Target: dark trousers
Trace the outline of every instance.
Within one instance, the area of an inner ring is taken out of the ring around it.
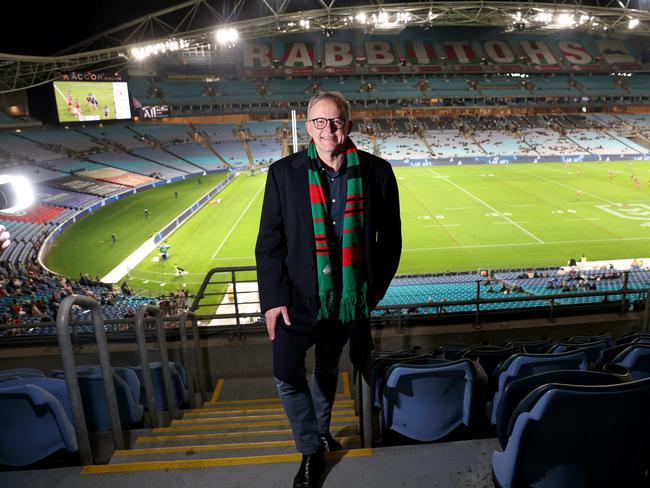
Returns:
[[[276,341],[282,341],[274,345],[274,362],[278,360],[275,356],[282,350],[286,351],[289,345],[302,348],[296,355],[291,374],[284,380],[276,378],[280,398],[291,425],[297,449],[303,454],[310,455],[319,450],[320,446],[319,434],[328,433],[338,382],[339,362],[342,350],[348,338],[347,327],[337,320],[319,321],[312,332],[305,332],[304,341],[296,341],[293,332],[280,320],[276,329]],[[307,381],[305,359],[307,350],[315,344],[315,366],[312,376],[311,390]]]

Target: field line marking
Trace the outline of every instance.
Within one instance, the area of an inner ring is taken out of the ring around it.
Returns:
[[[262,184],[251,200],[230,229],[229,231],[222,241],[217,249],[212,256],[210,260],[214,260],[216,255],[219,253],[223,246],[237,226],[241,220],[246,214],[248,210],[252,205],[260,193],[266,186]]]
[[[574,192],[577,189],[573,186],[567,185],[551,179],[546,177],[525,171],[516,169],[515,171],[521,173],[541,179],[554,184],[561,187],[566,188]],[[583,194],[588,195],[592,197],[606,202],[610,204],[614,204],[617,203],[608,199],[592,193],[586,191],[582,191]]]
[[[540,243],[535,243],[531,242],[527,243],[514,243],[492,244],[459,246],[448,246],[419,248],[403,248],[403,252],[418,252],[442,250],[472,249],[479,248],[508,247],[530,246],[534,246],[542,244],[546,245],[567,244],[577,244],[595,242],[608,242],[631,241],[635,241],[650,240],[650,237],[631,237],[629,238],[597,239],[587,240],[574,240],[556,241]]]
[[[64,93],[61,91],[59,87],[58,88],[54,82],[53,85],[56,91],[59,93],[66,103],[67,103],[68,100]]]
[[[249,255],[251,256],[245,256],[225,257],[218,257],[212,259],[214,260],[238,260],[249,259],[253,259],[256,257],[253,255]]]
[[[544,241],[539,238],[517,223],[475,195],[461,187],[461,186],[455,183],[448,178],[444,178],[438,173],[430,169],[429,171],[435,175],[443,179],[455,187],[493,211],[531,237],[541,244],[544,244]]]

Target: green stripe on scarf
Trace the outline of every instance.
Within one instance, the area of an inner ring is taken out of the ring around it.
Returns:
[[[344,213],[341,256],[342,284],[339,312],[339,319],[344,323],[369,316],[366,299],[366,291],[367,287],[365,269],[363,239],[363,189],[357,148],[351,140],[347,137],[345,152],[347,164],[346,197]],[[334,236],[334,229],[329,223],[328,214],[316,147],[311,140],[307,152],[310,161],[309,174],[309,186],[313,226],[314,230],[319,300],[318,320],[331,318],[334,312],[336,290],[332,271],[330,241]]]

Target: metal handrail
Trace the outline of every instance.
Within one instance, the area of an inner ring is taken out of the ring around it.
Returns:
[[[118,407],[107,344],[100,304],[92,298],[78,295],[72,295],[65,298],[59,306],[56,323],[58,340],[62,359],[65,380],[71,405],[81,461],[85,465],[93,464],[93,459],[88,432],[79,386],[74,358],[74,353],[70,337],[69,324],[71,316],[71,309],[73,305],[79,305],[91,309],[99,358],[106,397],[113,438],[116,449],[124,449],[124,443]]]
[[[165,391],[165,396],[170,414],[171,419],[176,418],[176,409],[173,397],[173,392],[171,378],[171,374],[165,336],[162,324],[162,315],[159,307],[147,304],[141,307],[136,314],[135,321],[135,328],[137,344],[146,399],[150,417],[153,427],[159,427],[162,423],[159,413],[156,409],[153,383],[146,348],[146,336],[144,328],[144,315],[148,312],[154,316],[158,344],[160,352],[163,378],[163,384]]]
[[[198,326],[196,316],[193,312],[185,312],[181,317],[179,321],[179,333],[181,341],[181,352],[183,364],[188,375],[188,390],[190,397],[192,407],[198,408],[207,400],[207,390],[205,378],[205,369],[203,361],[201,359],[199,335]],[[188,317],[192,322],[193,350],[194,354],[190,355],[188,351],[187,328],[186,324]],[[200,405],[196,400],[196,389],[198,389],[201,396]],[[198,388],[195,389],[195,383]]]

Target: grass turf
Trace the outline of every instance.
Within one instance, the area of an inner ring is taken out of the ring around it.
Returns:
[[[403,231],[403,251],[399,274],[519,267],[561,266],[571,257],[578,259],[584,253],[589,260],[647,257],[650,238],[650,164],[646,162],[619,162],[615,163],[527,164],[424,167],[416,168],[398,167],[394,169],[399,182]],[[168,239],[172,256],[168,262],[153,262],[154,253],[146,258],[133,272],[131,282],[134,286],[159,291],[185,287],[195,291],[208,270],[214,267],[254,265],[254,245],[259,222],[265,177],[242,174],[221,193],[221,203],[207,205]],[[126,220],[141,226],[141,205],[129,213],[111,205],[107,209],[106,220],[95,227],[106,243],[83,246],[71,234],[76,226],[64,235],[75,248],[56,248],[60,253],[72,256],[86,254],[84,261],[101,260],[106,270],[123,260],[109,248],[111,228],[107,220]],[[190,274],[174,277],[174,263],[186,269]],[[139,240],[133,239],[133,248],[156,230],[153,225]],[[149,206],[152,216],[160,211],[152,202]],[[639,177],[640,185],[637,190],[631,176]],[[168,197],[160,200],[163,207],[170,202]],[[83,270],[81,263],[75,269]]]
[[[80,272],[102,277],[110,271],[157,231],[158,231],[227,176],[227,173],[214,173],[150,189],[119,200],[84,217],[58,237],[46,258],[46,264],[51,270],[73,278],[78,277]],[[112,246],[111,235],[114,231],[117,236],[117,243]],[[145,220],[144,213],[145,208],[149,210],[149,216]],[[174,198],[174,192],[178,192],[178,198]]]

